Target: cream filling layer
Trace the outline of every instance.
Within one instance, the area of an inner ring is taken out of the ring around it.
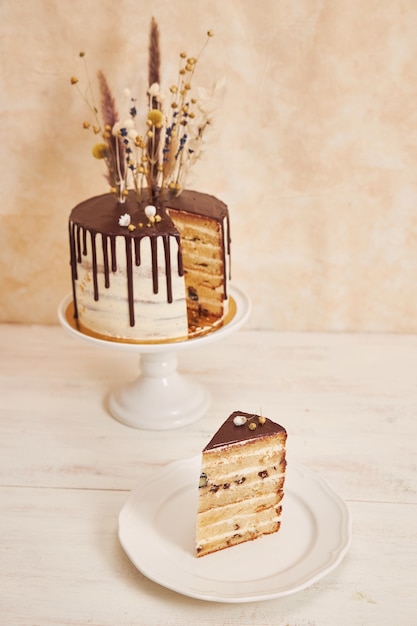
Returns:
[[[281,514],[273,514],[267,520],[258,521],[251,516],[250,515],[252,523],[245,524],[242,516],[236,518],[233,521],[240,526],[238,529],[228,530],[221,532],[216,532],[215,525],[209,529],[202,536],[201,534],[197,536],[197,547],[203,547],[209,544],[220,544],[235,535],[241,535],[242,537],[246,535],[261,535],[266,529],[276,525],[281,519]]]

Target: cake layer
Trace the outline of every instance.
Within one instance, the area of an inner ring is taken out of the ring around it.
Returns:
[[[196,555],[199,557],[243,543],[247,541],[251,541],[258,538],[278,531],[281,524],[281,507],[277,511],[270,509],[266,510],[262,516],[259,516],[259,520],[249,519],[245,520],[245,524],[241,518],[230,528],[216,534],[211,534],[201,538],[196,545]]]
[[[270,520],[249,530],[236,532],[235,533],[219,537],[215,537],[208,540],[203,544],[198,546],[196,552],[196,556],[201,557],[242,543],[260,538],[260,537],[277,532],[280,527],[280,521],[276,520]]]
[[[244,500],[251,497],[257,497],[268,494],[271,489],[278,493],[283,487],[285,474],[279,472],[277,476],[270,476],[266,478],[262,478],[257,474],[252,478],[244,480],[242,478],[235,481],[229,480],[231,479],[218,476],[219,484],[210,485],[206,488],[200,488],[198,507],[198,512],[203,512],[209,510],[214,507],[231,503],[231,502]],[[222,483],[219,478],[222,478]]]
[[[207,532],[207,527],[221,523],[229,524],[237,519],[238,517],[247,518],[252,515],[257,517],[263,511],[272,507],[276,507],[280,502],[283,496],[283,490],[277,491],[273,490],[268,493],[264,493],[256,496],[247,498],[243,500],[233,501],[227,504],[222,504],[217,507],[213,507],[206,511],[198,513],[199,531]]]
[[[275,465],[275,463],[280,461],[285,450],[285,443],[273,436],[266,435],[260,439],[246,442],[237,442],[232,446],[219,447],[204,451],[204,460],[205,466],[216,471],[227,471],[230,475],[234,472],[239,472],[243,469],[260,465],[267,467]],[[239,446],[245,447],[245,451],[244,458],[238,457]]]

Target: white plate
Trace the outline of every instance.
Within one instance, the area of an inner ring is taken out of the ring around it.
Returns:
[[[194,557],[194,544],[200,456],[173,463],[161,469],[151,478],[139,484],[131,493],[119,516],[119,539],[125,551],[136,567],[148,578],[172,590],[188,596],[208,601],[227,602],[249,602],[281,597],[300,591],[318,580],[337,566],[347,552],[351,537],[351,521],[349,512],[343,500],[333,492],[327,482],[300,465],[288,464],[284,497],[282,523],[280,532],[199,558]]]

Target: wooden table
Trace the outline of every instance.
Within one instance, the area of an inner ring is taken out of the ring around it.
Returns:
[[[90,346],[67,334],[61,327],[3,325],[0,329],[1,362],[0,413],[0,624],[10,626],[90,625],[203,626],[213,625],[312,626],[412,626],[417,624],[417,335],[307,334],[241,330],[221,342],[186,352],[180,357],[180,370],[207,385],[213,397],[209,412],[196,423],[177,430],[158,432],[130,429],[110,417],[105,408],[105,397],[110,388],[136,376],[139,368],[137,356]],[[288,431],[288,457],[325,477],[350,508],[353,520],[353,541],[346,558],[332,573],[302,592],[284,598],[244,604],[223,604],[198,600],[175,593],[147,579],[132,564],[118,543],[118,515],[135,483],[171,461],[197,455],[221,422],[235,409],[257,412],[261,406],[264,414],[285,425]]]

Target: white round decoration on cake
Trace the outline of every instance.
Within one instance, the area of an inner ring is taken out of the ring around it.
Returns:
[[[147,205],[144,210],[145,214],[148,218],[154,217],[156,214],[156,207],[153,205]]]

